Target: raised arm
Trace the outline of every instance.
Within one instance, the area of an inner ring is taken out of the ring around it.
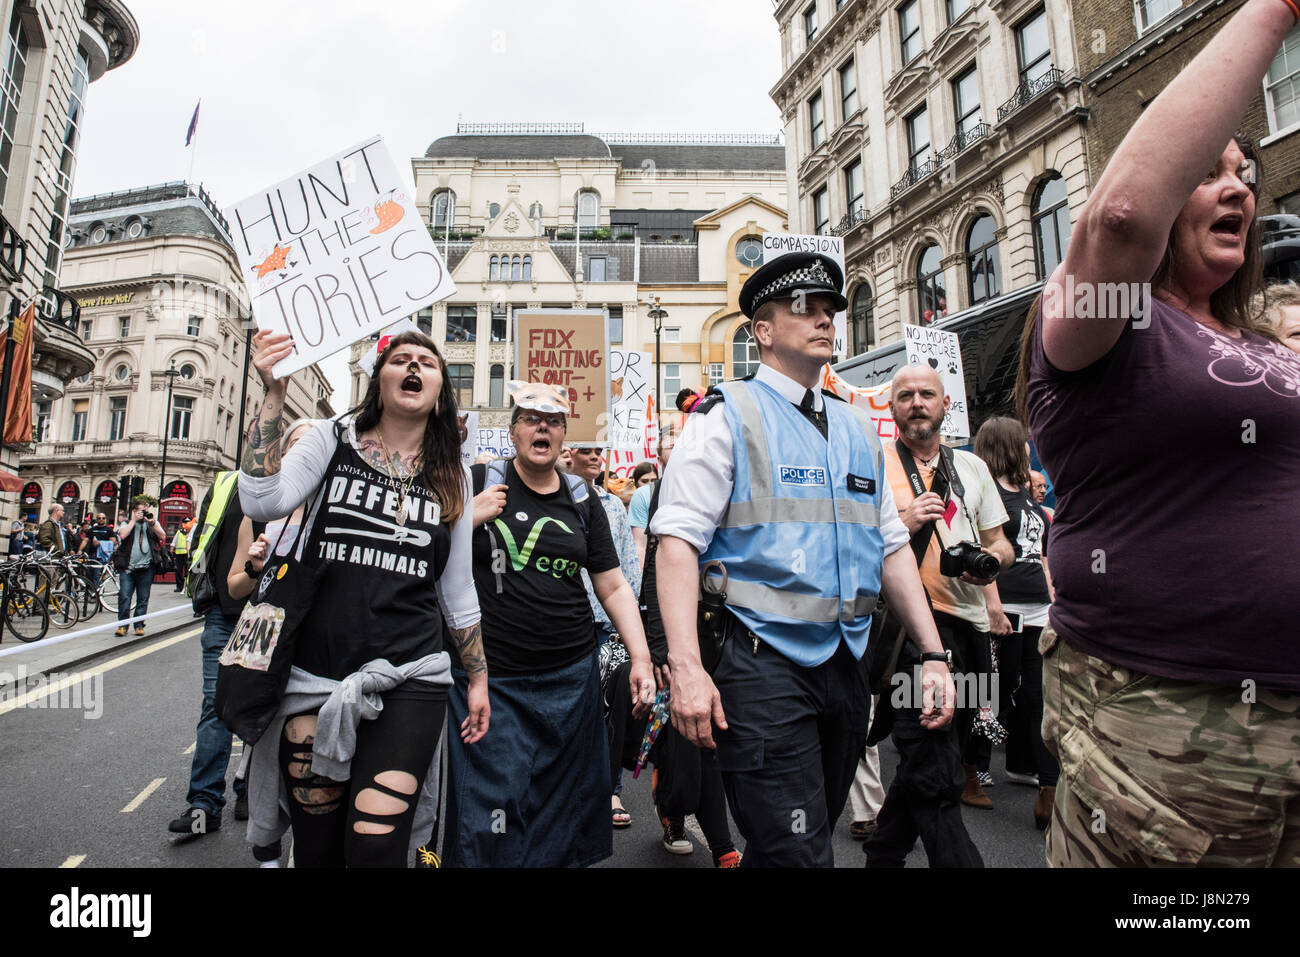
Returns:
[[[1043,342],[1047,359],[1066,372],[1083,368],[1107,354],[1132,316],[1067,319],[1074,312],[1065,305],[1065,276],[1072,276],[1076,296],[1084,295],[1088,283],[1148,283],[1160,264],[1174,221],[1196,187],[1217,164],[1284,39],[1297,21],[1286,0],[1248,0],[1138,118],[1111,158],[1073,228],[1065,260],[1051,276],[1043,298]]]

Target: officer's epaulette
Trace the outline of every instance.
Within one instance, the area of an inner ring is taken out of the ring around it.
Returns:
[[[705,395],[696,403],[692,409],[692,414],[706,414],[717,405],[725,401],[725,395],[715,388],[711,387],[707,391]]]
[[[846,401],[841,396],[834,392],[822,388],[821,393],[824,397],[840,401]]]

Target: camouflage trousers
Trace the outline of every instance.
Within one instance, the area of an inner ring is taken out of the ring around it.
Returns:
[[[1054,867],[1189,866],[1297,867],[1300,859],[1300,694],[1165,679],[1114,665],[1074,649],[1047,626],[1038,643],[1044,660],[1043,740],[1060,761],[1061,773],[1046,842],[1048,864]]]

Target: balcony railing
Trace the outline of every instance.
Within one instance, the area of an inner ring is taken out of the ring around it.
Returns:
[[[838,236],[842,236],[848,232],[855,226],[864,221],[867,217],[867,210],[859,204],[844,216],[837,225],[830,230],[831,234]]]
[[[74,335],[79,334],[80,305],[72,296],[55,287],[44,289],[38,299],[40,317],[48,323],[64,327]]]
[[[1063,83],[1064,74],[1061,69],[1053,67],[1036,80],[1023,82],[1017,87],[1015,94],[998,108],[997,117],[999,123],[1044,92]]]
[[[936,160],[942,164],[952,161],[962,152],[975,143],[988,137],[992,131],[992,127],[988,123],[981,122],[974,127],[966,131],[959,131],[948,144],[936,154]]]
[[[19,281],[24,271],[27,253],[27,243],[19,234],[15,227],[0,214],[0,270],[8,282]]]
[[[912,165],[901,179],[891,187],[891,201],[895,199],[922,180],[936,172],[940,165],[934,157],[922,163]]]
[[[130,457],[159,455],[162,447],[162,437],[152,437],[146,438],[128,438],[113,440],[101,440],[87,439],[70,442],[44,440],[33,445],[27,455],[29,460],[51,457],[73,457],[80,460],[99,458],[118,460]],[[168,457],[188,461],[214,461],[222,453],[215,443],[171,438],[168,443]]]

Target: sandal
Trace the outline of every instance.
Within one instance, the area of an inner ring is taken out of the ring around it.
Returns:
[[[612,826],[616,829],[622,829],[630,827],[632,822],[631,815],[626,809],[621,806],[612,807]]]

